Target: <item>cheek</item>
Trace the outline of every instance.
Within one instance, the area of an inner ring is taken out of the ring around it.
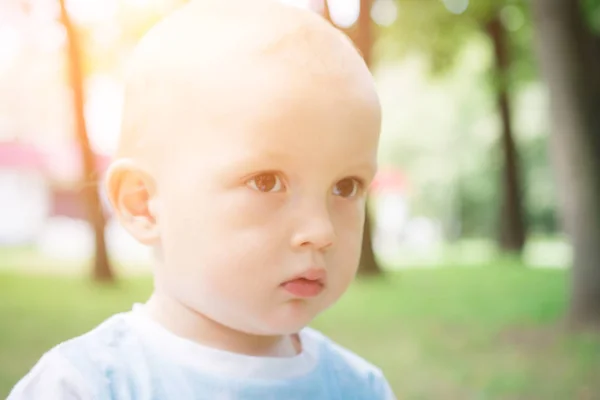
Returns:
[[[210,240],[216,236],[227,235],[239,231],[252,230],[260,227],[271,218],[273,218],[276,211],[276,204],[264,200],[260,201],[247,188],[231,189],[225,189],[217,187],[212,182],[200,182],[193,186],[182,184],[177,185],[171,181],[165,191],[164,211],[165,221],[171,230],[180,229],[186,236],[206,233],[206,239]]]
[[[360,246],[362,234],[364,229],[365,207],[364,201],[346,202],[340,200],[331,213],[338,239],[338,244],[341,246],[356,246],[358,242],[359,247]]]
[[[364,205],[358,204],[345,204],[346,207],[338,210],[334,217],[334,222],[336,230],[337,241],[331,255],[336,260],[332,260],[338,269],[342,271],[341,273],[352,276],[357,268],[361,250],[364,225]]]
[[[258,199],[252,191],[242,190],[221,191],[207,188],[175,194],[172,190],[172,195],[164,205],[164,218],[161,224],[164,250],[169,259],[169,264],[173,263],[178,266],[189,264],[190,268],[197,268],[201,265],[219,270],[210,272],[217,280],[220,274],[229,274],[237,272],[250,275],[256,266],[276,264],[278,256],[277,249],[283,248],[282,244],[285,240],[285,230],[280,222],[282,208],[275,197]]]
[[[354,231],[343,235],[339,235],[337,239],[338,241],[337,246],[334,247],[329,255],[330,259],[329,262],[331,262],[336,270],[342,275],[350,276],[352,277],[358,267],[361,251],[362,243],[360,231],[358,233]]]
[[[279,195],[275,194],[271,195],[256,192],[246,187],[241,188],[224,193],[220,196],[219,203],[219,213],[221,218],[233,229],[239,230],[254,229],[261,229],[266,225],[273,224],[278,221],[284,216],[286,203],[285,195]]]

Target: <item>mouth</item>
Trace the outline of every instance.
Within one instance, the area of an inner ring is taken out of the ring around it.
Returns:
[[[292,279],[285,282],[281,285],[284,289],[295,297],[304,298],[309,298],[318,296],[323,290],[325,286],[325,282],[326,274],[324,269],[320,268],[312,268],[308,270]]]

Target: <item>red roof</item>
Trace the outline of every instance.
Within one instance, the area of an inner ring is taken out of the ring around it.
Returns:
[[[405,174],[400,171],[395,169],[387,168],[379,171],[376,175],[370,187],[370,191],[376,194],[384,192],[405,193],[408,189],[408,180]]]
[[[0,167],[10,167],[28,169],[45,169],[46,164],[45,155],[36,148],[35,146],[16,142],[0,142]]]
[[[42,149],[42,148],[30,144],[15,142],[0,142],[0,168],[23,169],[39,170],[41,172],[48,175],[51,179],[64,180],[77,180],[81,175],[82,166],[81,157],[78,148],[74,143],[63,144],[55,147]],[[96,154],[96,164],[102,173],[108,166],[111,160],[108,156],[100,154]]]

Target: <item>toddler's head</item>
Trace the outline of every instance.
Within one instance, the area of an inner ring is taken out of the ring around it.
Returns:
[[[257,335],[279,335],[298,331],[341,296],[355,276],[361,248],[366,190],[376,170],[376,156],[380,126],[380,108],[371,75],[348,38],[316,14],[271,0],[196,0],[184,6],[152,29],[134,52],[127,82],[122,137],[119,153],[107,177],[108,192],[121,223],[139,241],[156,248],[155,288],[163,295],[231,329]]]

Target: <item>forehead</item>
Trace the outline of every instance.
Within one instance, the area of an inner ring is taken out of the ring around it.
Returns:
[[[238,97],[232,100],[225,110],[216,110],[220,117],[207,124],[203,112],[191,112],[181,118],[185,125],[181,132],[187,131],[186,140],[179,142],[177,152],[183,152],[188,155],[182,159],[194,159],[209,169],[226,167],[233,162],[267,168],[284,165],[300,167],[307,172],[312,167],[317,169],[346,167],[349,163],[375,165],[379,130],[379,109],[375,97],[368,92],[355,92],[356,88],[349,90],[328,86],[310,85],[304,82],[293,82],[287,85],[273,83],[270,87],[264,87],[260,93],[255,93],[249,98]]]
[[[263,93],[264,99],[257,98],[255,103],[248,107],[240,107],[238,117],[235,122],[234,134],[240,133],[240,140],[245,141],[250,145],[265,147],[272,146],[288,146],[298,152],[316,150],[311,148],[316,142],[325,149],[333,146],[340,148],[346,144],[351,144],[360,140],[376,137],[379,127],[379,113],[378,104],[369,92],[356,93],[343,86],[328,84],[317,84],[299,81],[288,86],[278,85],[272,94]]]
[[[164,111],[166,124],[171,132],[178,132],[191,139],[206,140],[219,143],[220,136],[215,132],[221,132],[224,138],[257,142],[264,140],[302,144],[302,138],[312,132],[320,134],[339,131],[364,131],[375,125],[378,130],[380,116],[379,101],[371,76],[361,69],[362,65],[333,69],[330,62],[323,69],[318,65],[308,66],[279,59],[260,58],[221,66],[219,71],[207,76],[204,71],[189,70],[177,77],[178,83],[174,85]],[[255,135],[246,135],[253,131]]]
[[[185,35],[177,28],[166,30],[142,47],[135,71],[139,72],[129,86],[131,108],[126,106],[125,121],[146,137],[154,137],[158,144],[154,146],[161,152],[170,148],[177,151],[203,151],[202,157],[208,157],[236,143],[257,149],[267,146],[289,147],[308,152],[317,139],[323,148],[351,144],[376,135],[369,132],[379,129],[379,104],[368,70],[348,40],[342,39],[339,33],[311,13],[305,17],[286,11],[283,15],[296,25],[294,29],[284,29],[271,18],[263,23],[271,28],[257,30],[258,20],[249,27],[247,35],[235,28],[227,34],[218,31],[220,40],[209,40],[208,27],[217,23],[198,24],[198,19]],[[193,43],[179,43],[178,39],[194,37]],[[209,4],[223,4],[214,1]]]

